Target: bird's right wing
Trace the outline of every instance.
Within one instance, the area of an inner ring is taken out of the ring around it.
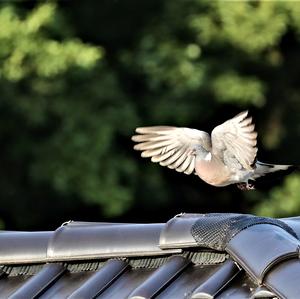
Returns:
[[[252,169],[252,166],[255,161],[256,157],[257,149],[256,145],[257,141],[257,134],[254,130],[254,125],[251,117],[247,117],[249,111],[244,111],[233,118],[216,127],[212,132],[211,136],[212,140],[212,151],[214,155],[218,156],[224,160],[225,156],[230,156],[235,159],[239,163],[246,169]]]
[[[211,145],[209,135],[205,132],[194,129],[166,126],[154,126],[150,127],[141,127],[136,129],[137,135],[133,135],[132,140],[138,143],[134,147],[135,150],[142,151],[141,156],[151,158],[151,161],[158,163],[163,166],[166,166],[179,172],[183,172],[186,174],[190,174],[194,172],[195,164],[195,149],[200,146],[204,147],[206,150],[210,150]]]

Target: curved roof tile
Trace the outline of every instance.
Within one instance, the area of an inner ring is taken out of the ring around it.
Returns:
[[[192,227],[204,214],[179,214],[164,224],[139,224],[67,222],[52,232],[4,232],[0,234],[0,298],[81,298],[122,299],[151,298],[166,299],[183,298],[187,299],[206,298],[269,298],[273,296],[280,298],[298,298],[300,291],[300,266],[299,255],[300,217],[281,219],[286,225],[271,225],[272,221],[245,226],[226,239],[224,250],[219,251],[202,242],[200,246],[192,232]],[[209,225],[204,233],[209,236]],[[297,234],[289,233],[293,230]]]

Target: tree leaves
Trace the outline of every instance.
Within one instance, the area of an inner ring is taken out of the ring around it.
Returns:
[[[261,198],[270,197],[269,209],[263,204],[254,211],[277,216],[282,208],[278,203],[281,197],[289,197],[284,214],[300,212],[294,194],[290,195],[290,188],[297,188],[298,177],[288,179],[285,187],[251,195],[252,199],[229,188],[215,190],[193,178],[183,178],[179,174],[151,166],[133,153],[130,139],[135,127],[149,125],[171,125],[196,127],[208,131],[243,108],[252,109],[256,115],[257,129],[263,144],[259,152],[259,159],[287,164],[298,159],[300,130],[297,124],[300,111],[299,71],[298,54],[300,50],[299,35],[300,10],[297,3],[281,2],[233,2],[186,0],[133,2],[124,0],[121,11],[119,2],[83,2],[76,5],[50,2],[33,4],[20,3],[2,4],[0,8],[0,139],[2,145],[0,159],[3,171],[0,180],[3,215],[10,213],[13,224],[20,225],[21,218],[25,226],[32,227],[37,218],[33,217],[36,199],[41,197],[47,203],[62,201],[67,211],[71,211],[71,206],[98,206],[100,216],[117,217],[146,207],[154,211],[152,217],[185,209],[194,211],[237,210],[244,213]],[[29,217],[19,216],[23,209],[20,200],[33,208],[26,211]],[[56,214],[57,206],[52,206],[52,216]],[[171,209],[161,209],[162,203]],[[47,208],[39,213],[48,213]]]

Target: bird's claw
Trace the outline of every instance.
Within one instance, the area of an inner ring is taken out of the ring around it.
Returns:
[[[244,191],[247,190],[247,191],[250,190],[254,190],[255,188],[254,184],[248,183],[238,183],[237,186],[239,189]]]

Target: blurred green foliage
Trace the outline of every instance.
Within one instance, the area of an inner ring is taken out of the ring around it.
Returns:
[[[296,173],[274,188],[269,187],[252,193],[242,193],[234,188],[211,188],[194,177],[188,177],[159,167],[139,158],[133,151],[130,137],[137,126],[159,124],[196,127],[208,130],[243,109],[249,109],[255,114],[261,149],[257,158],[266,162],[297,163],[300,149],[300,95],[299,82],[300,60],[300,4],[294,2],[178,0],[170,1],[153,0],[89,1],[82,2],[30,2],[2,3],[0,7],[0,114],[1,164],[0,189],[1,201],[0,216],[9,227],[18,228],[49,227],[51,223],[77,217],[91,220],[102,217],[120,217],[117,219],[150,220],[165,219],[182,210],[197,212],[221,211],[250,212],[272,216],[295,215],[300,213],[300,176]]]
[[[260,214],[265,215],[276,217],[281,217],[283,216],[287,217],[299,214],[300,206],[299,189],[300,191],[300,182],[299,175],[292,175],[287,178],[285,183],[283,187],[275,187],[270,194],[269,198],[267,198],[257,206],[255,207],[254,211]]]

